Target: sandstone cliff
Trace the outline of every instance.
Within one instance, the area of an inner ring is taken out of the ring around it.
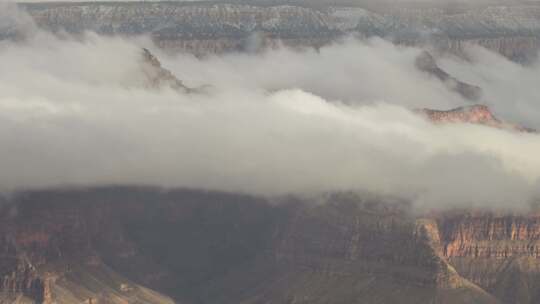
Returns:
[[[325,197],[322,205],[308,201],[287,199],[279,204],[271,204],[264,199],[232,194],[185,190],[171,191],[143,188],[95,188],[97,189],[29,192],[16,196],[3,209],[2,233],[4,237],[5,259],[12,259],[0,268],[5,282],[2,291],[8,298],[18,297],[39,303],[73,303],[85,301],[95,303],[173,303],[167,297],[143,287],[149,287],[171,296],[179,303],[474,303],[498,303],[495,298],[454,270],[431,237],[436,232],[416,223],[404,202],[383,203],[378,198],[365,199],[349,193]],[[441,243],[446,234],[439,232]]]
[[[536,132],[535,130],[500,120],[494,116],[494,115],[488,107],[484,105],[474,105],[470,106],[461,107],[449,110],[439,110],[425,109],[417,110],[416,112],[424,116],[429,120],[437,124],[452,123],[464,123],[485,125],[491,127],[521,132]]]
[[[411,213],[408,202],[346,193],[324,196],[316,200],[286,198],[271,202],[261,198],[232,194],[192,190],[165,191],[160,189],[128,187],[25,192],[15,196],[2,205],[0,228],[0,303],[230,303],[358,303],[533,304],[539,301],[540,279],[540,216],[466,211],[445,211],[418,217]]]
[[[433,228],[438,237],[432,238],[440,249],[442,255],[457,271],[461,275],[495,296],[503,303],[538,303],[540,299],[539,295],[540,285],[540,263],[538,262],[540,222],[540,217],[536,214],[525,215],[513,214],[498,214],[484,211],[478,212],[457,211],[439,214],[436,218]]]

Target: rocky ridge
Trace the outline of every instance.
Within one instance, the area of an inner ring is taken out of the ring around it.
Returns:
[[[424,109],[416,110],[416,112],[425,117],[430,121],[437,124],[456,123],[461,123],[478,124],[496,128],[522,132],[537,132],[534,130],[529,128],[506,122],[496,118],[487,105],[472,105],[470,106],[464,106],[449,110],[440,110]]]
[[[418,69],[436,78],[445,84],[450,90],[455,92],[459,94],[467,100],[473,101],[477,101],[481,99],[482,94],[482,90],[480,87],[463,82],[457,79],[449,74],[438,66],[436,61],[434,57],[427,51],[423,51],[416,59],[415,64]]]
[[[536,303],[540,301],[539,292],[540,265],[538,261],[539,241],[539,217],[537,213],[527,214],[497,213],[482,211],[475,212],[467,211],[456,211],[437,215],[435,221],[440,240],[434,239],[441,250],[442,255],[457,271],[461,275],[498,298],[503,303]]]
[[[462,5],[463,10],[435,5],[389,4],[384,1],[378,4],[360,2],[356,5],[323,2],[317,3],[298,1],[289,3],[265,1],[249,4],[234,2],[206,2],[199,2],[78,3],[26,4],[20,5],[35,21],[38,26],[53,31],[65,31],[78,33],[89,30],[104,34],[139,35],[143,34],[150,35],[157,44],[167,49],[187,51],[198,54],[243,50],[251,50],[275,46],[281,43],[292,46],[302,46],[319,47],[347,35],[353,35],[362,37],[379,36],[401,43],[419,45],[430,43],[441,49],[458,53],[463,51],[463,47],[470,43],[486,47],[516,60],[527,60],[535,56],[540,46],[540,6],[533,3],[516,5],[515,3],[486,5]]]
[[[167,87],[181,92],[188,93],[196,91],[184,85],[182,81],[177,78],[172,72],[162,66],[162,65],[158,58],[151,53],[148,49],[144,48],[142,50],[142,71],[146,79],[146,84],[147,88],[156,89]]]

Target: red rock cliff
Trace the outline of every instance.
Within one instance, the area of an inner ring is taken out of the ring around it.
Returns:
[[[466,106],[444,111],[443,110],[423,109],[417,110],[416,112],[424,116],[429,120],[437,124],[450,123],[462,123],[479,124],[497,128],[525,132],[535,132],[535,130],[517,125],[505,122],[495,117],[495,116],[487,105],[474,105],[470,106]]]

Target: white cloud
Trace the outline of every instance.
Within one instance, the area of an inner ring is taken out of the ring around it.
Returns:
[[[206,94],[183,95],[171,90],[145,90],[140,72],[140,46],[153,47],[145,38],[134,41],[88,34],[81,38],[58,37],[39,32],[24,42],[0,41],[0,168],[0,187],[5,190],[63,185],[130,184],[149,184],[173,187],[192,187],[270,195],[348,190],[359,190],[414,199],[419,206],[457,206],[474,203],[479,206],[522,207],[536,197],[540,172],[540,135],[523,134],[474,125],[432,125],[408,110],[417,107],[449,108],[467,103],[435,80],[415,70],[414,59],[419,50],[394,46],[379,39],[363,43],[351,41],[314,51],[300,52],[282,49],[259,55],[240,54],[200,59],[187,55],[172,57],[160,54],[166,67],[191,85],[212,84]],[[483,85],[487,98],[506,93],[517,84],[497,75],[498,67],[523,80],[520,94],[531,111],[514,110],[497,98],[489,100],[497,109],[518,121],[534,122],[538,108],[530,99],[536,96],[535,77],[539,67],[523,68],[497,57],[485,55],[471,66],[449,58],[443,65],[471,82]]]

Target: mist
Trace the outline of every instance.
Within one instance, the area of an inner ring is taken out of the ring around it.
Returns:
[[[540,136],[534,133],[522,133],[470,124],[434,125],[412,111],[417,108],[447,109],[470,104],[438,80],[415,69],[414,62],[421,49],[400,47],[379,39],[361,41],[349,39],[317,51],[280,48],[259,54],[232,54],[199,59],[187,54],[168,55],[157,48],[145,37],[130,39],[103,37],[90,33],[76,37],[49,34],[34,28],[31,34],[23,41],[0,40],[0,166],[0,187],[1,191],[68,186],[89,186],[115,184],[181,187],[238,192],[269,196],[294,194],[299,195],[341,191],[358,191],[398,197],[413,201],[420,208],[446,208],[468,206],[502,208],[525,208],[538,197]],[[473,63],[448,56],[439,61],[454,76],[481,86],[486,94],[483,103],[490,105],[501,118],[539,128],[537,85],[540,66],[523,67],[482,49],[471,48]],[[151,49],[172,72],[190,87],[207,86],[202,93],[185,94],[166,87],[151,90],[145,84],[141,52],[142,46]]]

